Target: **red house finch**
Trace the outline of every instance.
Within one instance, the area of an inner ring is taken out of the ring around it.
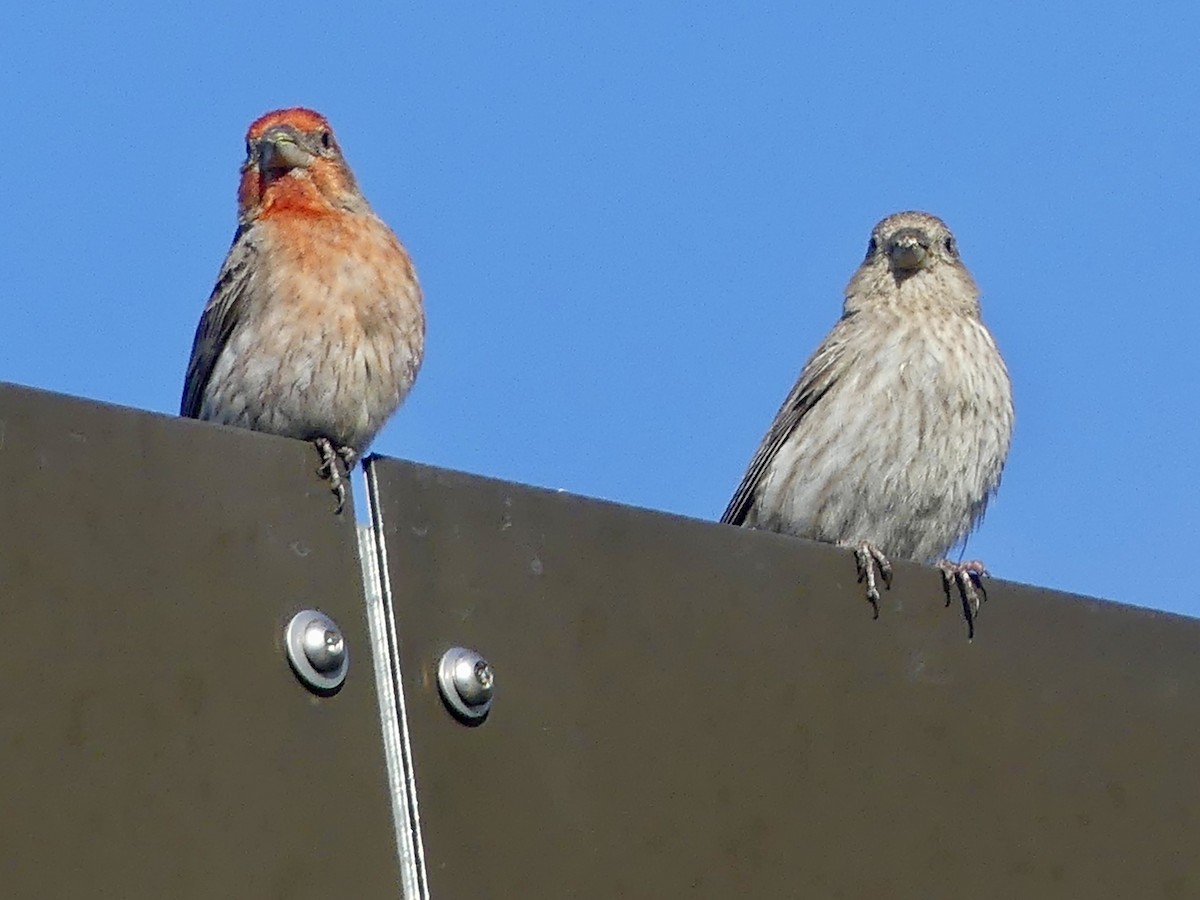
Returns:
[[[340,458],[347,474],[413,385],[422,359],[425,327],[421,292],[411,260],[397,238],[366,202],[326,119],[312,110],[293,108],[266,113],[249,127],[238,195],[238,229],[198,326],[182,392],[181,415],[314,442],[322,459],[318,473],[328,478],[341,512],[346,489],[336,461]]]
[[[753,458],[721,521],[855,547],[857,568],[877,616],[878,600],[874,564],[889,587],[892,568],[884,553],[925,562],[937,560],[973,529],[998,486],[1010,443],[1014,417],[1010,378],[991,335],[980,319],[978,289],[960,259],[953,235],[940,219],[922,212],[902,212],[884,219],[874,228],[865,259],[847,287],[842,317],[808,361]],[[947,596],[957,584],[971,634],[985,571],[980,562],[957,564],[940,562]]]

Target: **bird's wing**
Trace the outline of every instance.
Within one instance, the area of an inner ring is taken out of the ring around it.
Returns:
[[[752,507],[764,476],[782,445],[797,429],[804,418],[836,384],[839,372],[846,371],[838,362],[843,356],[842,331],[849,317],[845,317],[833,330],[805,366],[798,379],[780,408],[720,520],[724,524],[743,525]]]
[[[198,324],[187,369],[181,402],[180,416],[199,418],[204,392],[216,363],[238,321],[244,318],[245,296],[250,278],[252,249],[243,229],[239,228]]]

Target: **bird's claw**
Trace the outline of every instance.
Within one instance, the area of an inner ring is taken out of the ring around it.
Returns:
[[[958,563],[943,561],[937,565],[942,575],[943,587],[946,597],[946,605],[949,606],[952,600],[952,587],[956,587],[963,607],[964,616],[968,626],[968,639],[972,639],[974,634],[974,623],[981,607],[981,600],[987,601],[987,593],[982,580],[990,574],[981,561],[974,560]]]
[[[876,565],[886,588],[890,590],[892,577],[892,567],[890,561],[873,543],[863,541],[853,546],[858,576],[857,581],[866,584],[866,596],[873,609],[873,617],[878,619],[880,596],[876,580],[875,569]]]
[[[354,451],[349,448],[341,447],[335,449],[331,441],[325,438],[317,438],[313,442],[322,458],[321,464],[316,471],[321,478],[329,479],[330,489],[337,499],[335,510],[335,514],[341,514],[345,505],[346,491],[345,480],[338,468],[337,463],[340,457],[346,467],[347,476],[353,463]]]

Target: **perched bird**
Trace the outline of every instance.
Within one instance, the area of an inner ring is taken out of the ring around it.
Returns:
[[[425,329],[421,290],[410,257],[388,226],[375,214],[363,196],[325,117],[309,109],[292,108],[268,112],[249,126],[238,194],[238,228],[196,331],[181,402],[181,415],[314,442],[321,457],[320,476],[328,478],[341,512],[346,490],[338,465],[339,458],[347,474],[410,390],[422,361]]]
[[[846,287],[843,315],[809,359],[754,456],[721,521],[850,546],[877,616],[879,596],[874,565],[890,588],[892,568],[885,554],[925,562],[937,561],[974,528],[999,485],[1011,438],[1014,416],[1010,378],[991,334],[982,322],[976,284],[962,262],[952,233],[938,217],[920,212],[901,212],[883,219],[872,231],[865,259]],[[954,563],[940,563],[948,603],[952,585],[957,585],[971,635],[985,569],[980,562]]]

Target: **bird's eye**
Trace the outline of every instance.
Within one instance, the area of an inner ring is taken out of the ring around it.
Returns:
[[[253,145],[251,141],[247,139],[245,145],[245,149],[246,157],[249,158],[252,156],[253,150]]]
[[[875,237],[872,237],[869,242],[866,253],[866,258],[869,259],[874,256],[877,250],[877,241]]]
[[[945,248],[948,254],[954,257],[958,255],[955,239],[951,236],[947,236],[944,241]]]
[[[332,148],[333,142],[331,131],[326,130],[321,132],[320,138],[323,149],[328,150]]]

